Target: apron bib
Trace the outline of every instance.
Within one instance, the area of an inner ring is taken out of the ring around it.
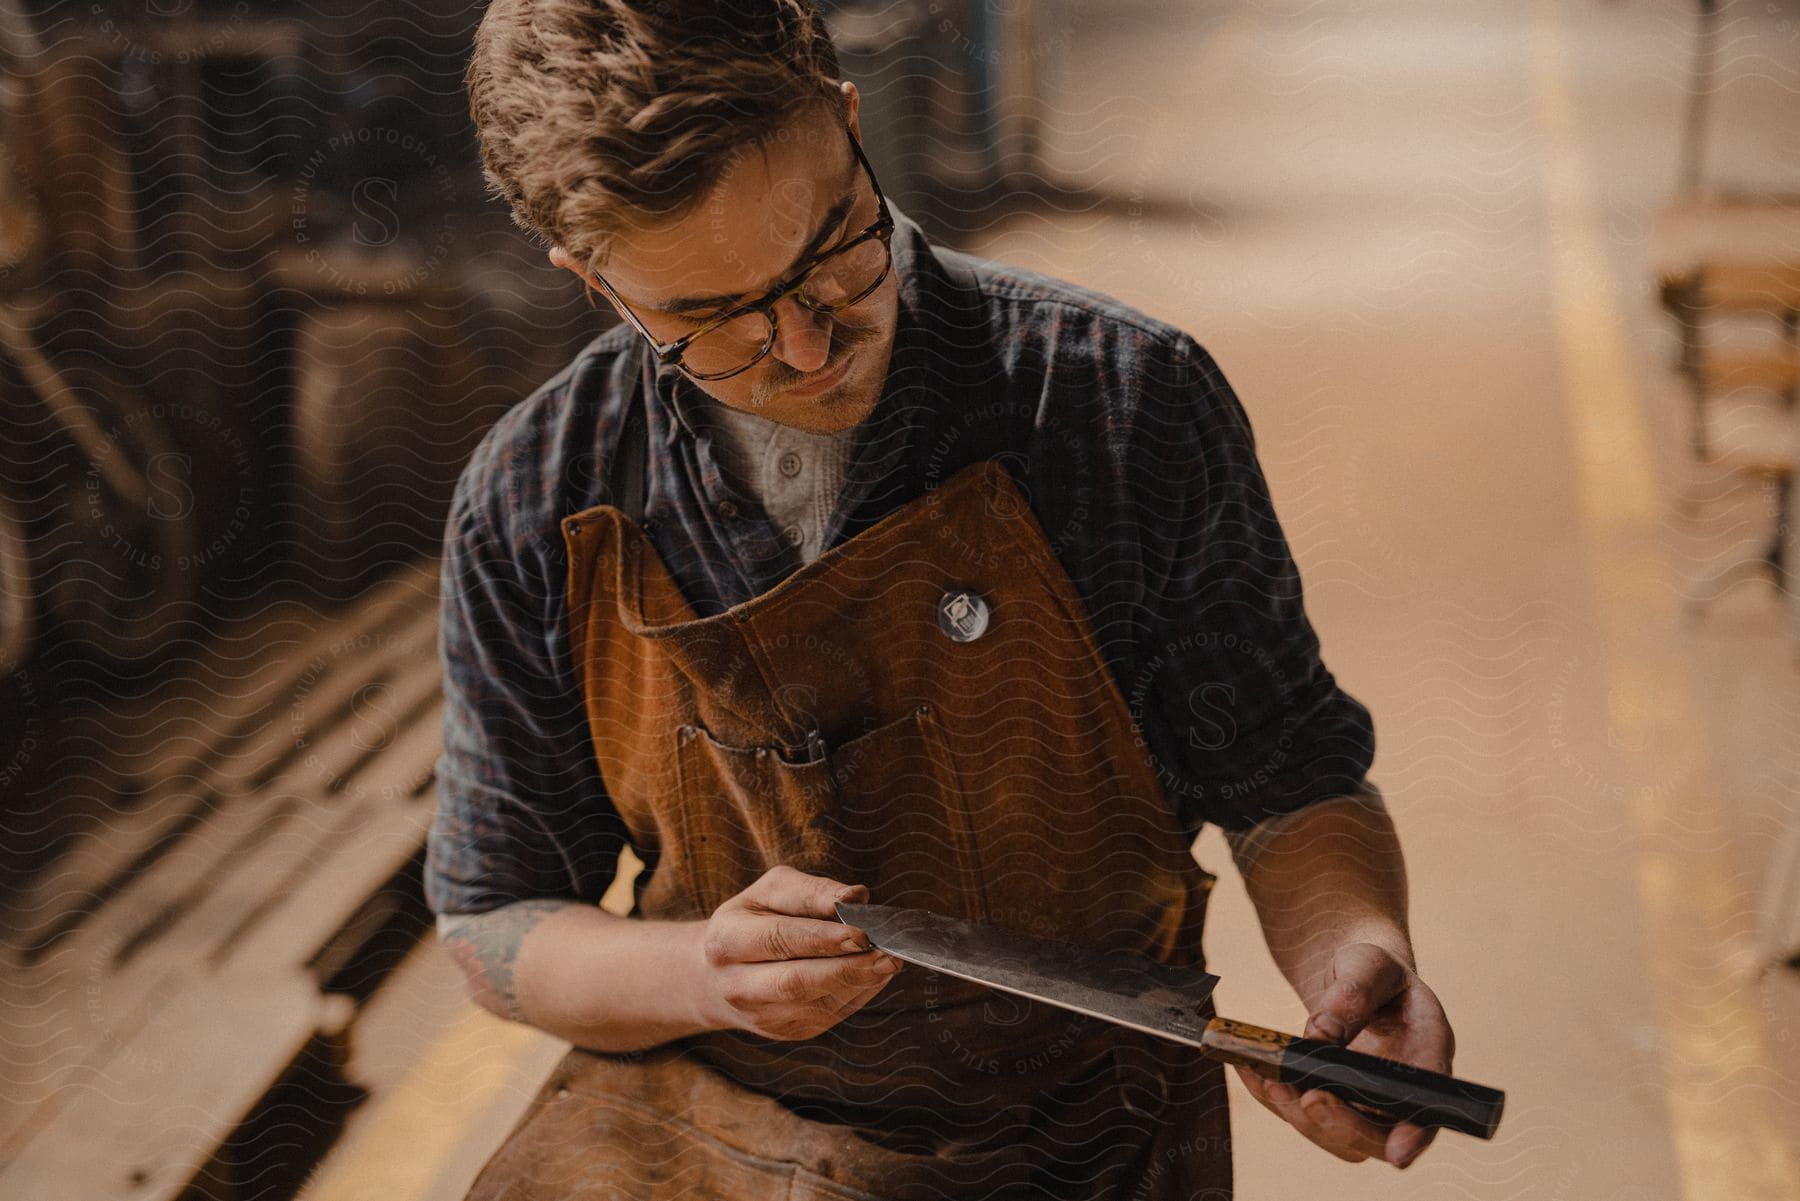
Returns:
[[[810,563],[766,593],[714,616],[697,618],[635,521],[608,505],[565,519],[571,645],[602,778],[642,860],[637,909],[645,919],[701,919],[777,863],[868,887],[871,900],[1000,924],[1043,937],[1138,950],[1167,963],[1197,964],[1210,875],[1198,868],[1164,798],[1075,591],[1005,467],[981,461]],[[471,1199],[662,1198],[763,1201],[770,1197],[953,1201],[1009,1197],[1226,1199],[1232,1186],[1223,1070],[1187,1048],[908,966],[864,1009],[815,1039],[789,1043],[721,1031],[630,1056],[573,1050],[477,1182]]]

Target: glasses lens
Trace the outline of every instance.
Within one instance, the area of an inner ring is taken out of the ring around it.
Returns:
[[[732,373],[747,366],[756,360],[773,340],[773,327],[765,313],[752,312],[743,314],[714,330],[710,330],[689,342],[682,355],[681,364],[695,376],[709,377]]]
[[[872,236],[849,247],[821,263],[802,289],[803,298],[812,307],[828,310],[854,303],[869,293],[880,281],[888,267],[888,250],[883,238]]]
[[[818,263],[799,292],[799,299],[812,310],[828,313],[854,305],[874,291],[890,268],[890,253],[884,237],[872,236],[848,246]],[[681,364],[691,375],[701,378],[716,378],[737,373],[759,360],[772,344],[776,333],[770,317],[762,311],[751,311],[689,341],[682,355]]]

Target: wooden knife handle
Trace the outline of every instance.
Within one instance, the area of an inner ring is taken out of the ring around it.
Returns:
[[[1495,1135],[1504,1107],[1504,1092],[1415,1066],[1351,1050],[1333,1043],[1299,1037],[1217,1017],[1210,1020],[1203,1036],[1204,1050],[1212,1057],[1247,1068],[1268,1079],[1303,1090],[1322,1089],[1346,1101],[1425,1126],[1449,1128],[1487,1140]]]

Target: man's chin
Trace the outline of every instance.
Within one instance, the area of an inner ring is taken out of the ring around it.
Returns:
[[[781,411],[767,414],[774,420],[809,433],[836,434],[852,428],[869,418],[878,400],[878,394],[861,390],[847,390],[843,392],[832,391],[815,398],[797,401],[783,407]]]
[[[812,395],[777,392],[775,402],[766,411],[766,415],[782,423],[813,433],[838,433],[858,425],[871,414],[879,399],[882,380],[879,364],[871,362],[868,353],[859,352],[849,365],[845,377],[835,385]]]

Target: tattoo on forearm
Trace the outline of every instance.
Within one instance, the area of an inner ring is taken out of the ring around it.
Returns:
[[[536,899],[517,902],[483,914],[459,917],[442,932],[442,942],[470,982],[477,1003],[514,1021],[524,1021],[516,990],[514,972],[519,949],[527,934],[548,915],[577,903],[558,899]]]

